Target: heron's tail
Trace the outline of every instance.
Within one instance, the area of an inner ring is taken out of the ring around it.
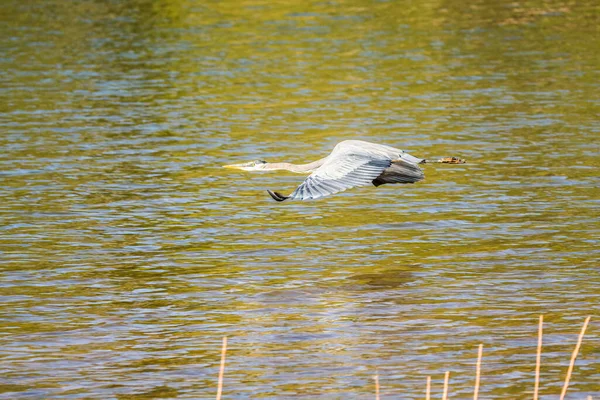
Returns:
[[[285,200],[289,198],[289,196],[284,196],[277,192],[274,192],[270,190],[267,190],[268,194],[275,200],[279,202],[285,201]]]

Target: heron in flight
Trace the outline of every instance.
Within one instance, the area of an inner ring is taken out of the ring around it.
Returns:
[[[227,165],[223,167],[248,171],[262,171],[285,170],[297,173],[311,173],[306,179],[294,192],[287,196],[268,190],[269,195],[275,200],[280,202],[288,199],[293,200],[312,200],[327,196],[354,187],[370,185],[379,186],[384,184],[409,183],[414,183],[424,179],[423,171],[418,165],[429,161],[411,155],[402,150],[389,146],[358,140],[346,140],[337,144],[327,157],[307,164],[271,163],[261,160],[240,164]],[[461,164],[466,162],[453,156],[434,161],[442,163]]]

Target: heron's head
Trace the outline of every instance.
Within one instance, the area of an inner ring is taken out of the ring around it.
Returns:
[[[225,165],[222,167],[227,168],[234,169],[238,169],[246,171],[259,171],[264,170],[267,164],[267,162],[263,160],[256,160],[250,162],[239,164]]]

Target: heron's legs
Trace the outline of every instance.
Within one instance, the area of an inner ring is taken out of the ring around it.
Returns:
[[[420,163],[422,164],[429,163],[438,163],[457,164],[462,164],[466,163],[466,160],[455,157],[445,157],[435,161],[424,160]]]

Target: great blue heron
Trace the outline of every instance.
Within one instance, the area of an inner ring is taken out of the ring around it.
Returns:
[[[384,184],[407,183],[414,183],[424,179],[424,174],[418,164],[425,164],[427,160],[415,157],[402,150],[389,146],[357,140],[346,140],[337,144],[331,153],[326,157],[311,163],[299,165],[288,163],[271,163],[261,160],[240,164],[226,165],[225,168],[232,168],[247,171],[259,171],[286,170],[297,173],[311,173],[308,177],[294,192],[287,196],[268,190],[271,197],[277,201],[283,201],[288,199],[299,200],[317,199],[326,196],[357,186],[373,185],[377,187]],[[453,157],[447,157],[435,162],[461,164],[466,161]]]

